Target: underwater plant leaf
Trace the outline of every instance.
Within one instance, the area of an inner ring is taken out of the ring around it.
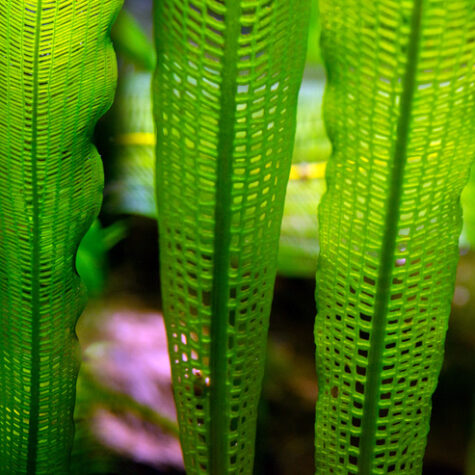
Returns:
[[[134,16],[124,8],[120,12],[116,21],[112,29],[111,34],[116,50],[118,54],[130,59],[138,66],[148,71],[152,71],[156,63],[156,53],[153,44],[140,24]]]
[[[310,22],[308,41],[307,57],[306,60],[307,62],[306,67],[313,67],[317,65],[321,65],[322,61],[320,47],[320,39],[321,31],[319,17],[319,1],[311,1]]]
[[[314,278],[316,269],[319,246],[317,237],[318,233],[317,206],[325,190],[325,168],[331,149],[324,127],[321,110],[324,85],[324,81],[310,78],[305,74],[299,94],[297,117],[297,125],[290,177],[287,189],[279,243],[278,264],[278,274],[289,277]]]
[[[474,156],[475,120],[475,12],[472,0],[443,1],[437,0],[377,0],[369,3],[356,0],[321,0],[320,5],[322,28],[322,49],[328,72],[328,83],[324,103],[327,130],[334,149],[328,165],[327,188],[320,209],[320,255],[317,273],[316,359],[319,384],[316,423],[316,464],[318,473],[401,474],[420,474],[429,425],[431,399],[441,366],[458,254],[457,244],[462,225],[460,198]]]
[[[297,122],[291,172],[286,194],[279,244],[277,273],[285,276],[314,278],[318,252],[316,208],[325,188],[324,175],[325,164],[330,152],[330,146],[324,129],[321,107],[324,85],[323,81],[304,77],[299,94],[297,113]],[[152,114],[150,85],[151,75],[143,72],[132,72],[121,77],[114,105],[114,115],[118,118],[114,132],[115,149],[113,171],[114,178],[108,185],[105,207],[110,213],[131,213],[155,219],[157,214],[154,186],[155,156],[155,135]]]
[[[104,208],[113,213],[127,213],[140,215],[156,220],[157,209],[155,195],[155,158],[156,136],[152,110],[152,94],[151,90],[152,74],[148,72],[139,72],[131,71],[121,76],[114,105],[114,114],[117,119],[114,123],[114,141],[115,145],[112,178],[106,191]]]
[[[185,465],[188,473],[232,474],[252,472],[257,405],[263,372],[268,320],[275,274],[279,232],[292,151],[297,97],[304,66],[309,6],[307,0],[246,0],[225,2],[209,0],[165,0],[155,3],[156,39],[158,58],[154,90],[155,115],[157,130],[157,190],[163,299],[174,385]]]
[[[0,473],[32,473],[40,474],[67,473],[73,434],[73,415],[78,357],[78,350],[74,327],[84,303],[84,291],[75,270],[75,256],[80,241],[98,212],[102,197],[103,175],[101,162],[91,139],[95,122],[111,104],[116,74],[116,64],[109,36],[110,26],[121,0],[78,0],[71,2],[44,0],[1,0],[0,12],[0,321]]]
[[[464,223],[462,236],[464,239],[464,243],[469,245],[473,250],[475,247],[475,166],[472,165],[471,171],[468,182],[462,193],[463,219]]]
[[[97,297],[103,292],[106,282],[108,262],[107,255],[107,251],[124,238],[127,233],[125,223],[117,221],[106,228],[101,227],[99,220],[95,220],[81,241],[76,256],[76,268],[79,275],[87,289],[89,297]]]

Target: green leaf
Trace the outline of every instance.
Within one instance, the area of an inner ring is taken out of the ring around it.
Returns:
[[[311,4],[310,21],[310,25],[308,39],[307,64],[307,68],[321,64],[322,60],[321,58],[320,43],[320,37],[321,31],[319,17],[319,2],[314,0]]]
[[[118,54],[130,59],[138,66],[150,71],[154,69],[156,62],[156,53],[153,44],[150,40],[140,24],[127,10],[123,9],[120,13],[112,29],[112,38]]]
[[[288,183],[280,236],[278,260],[278,274],[290,277],[299,277],[314,278],[316,269],[319,248],[318,238],[317,206],[325,189],[324,173],[326,162],[330,153],[330,145],[325,133],[321,111],[324,82],[319,80],[310,79],[305,76],[299,94],[297,117],[297,124],[290,179]]]
[[[112,213],[125,213],[136,214],[155,219],[157,210],[155,196],[154,180],[155,172],[155,155],[156,137],[152,111],[152,97],[151,88],[152,74],[147,72],[128,72],[120,77],[116,99],[114,103],[114,112],[117,119],[114,123],[115,145],[113,166],[113,180],[109,182],[105,208]]]
[[[74,325],[84,305],[84,294],[75,269],[75,256],[79,243],[98,211],[101,201],[103,174],[99,157],[90,140],[95,122],[111,103],[115,77],[115,60],[108,34],[113,17],[121,0],[79,0],[72,2],[55,2],[43,0],[3,0],[0,4],[0,185],[0,397],[0,473],[66,473],[73,436],[72,422],[78,361]]]
[[[76,268],[79,275],[87,289],[89,297],[98,297],[103,291],[106,283],[107,263],[107,251],[124,238],[126,234],[126,230],[125,223],[118,221],[106,228],[102,228],[99,220],[95,220],[82,240],[78,249],[76,257]]]
[[[475,166],[472,166],[470,176],[467,185],[464,189],[462,195],[463,214],[464,224],[464,231],[463,235],[466,241],[473,250],[475,247]]]
[[[276,0],[206,1],[164,0],[156,3],[156,35],[158,55],[155,89],[155,115],[157,127],[157,178],[161,265],[164,306],[182,444],[188,473],[232,474],[252,472],[257,407],[263,370],[267,329],[275,273],[279,232],[292,151],[297,97],[304,64],[309,5],[306,0]]]
[[[324,130],[321,106],[324,83],[319,80],[304,78],[299,94],[297,114],[297,124],[292,162],[291,178],[287,186],[285,204],[280,236],[277,273],[288,276],[315,277],[318,249],[316,207],[325,188],[324,177],[324,166],[330,151],[329,143]],[[152,114],[150,85],[151,77],[148,73],[131,72],[121,78],[114,104],[114,113],[118,118],[115,131],[114,178],[108,185],[106,208],[113,213],[126,213],[137,214],[151,218],[156,218],[156,209],[154,185],[155,155],[155,136]],[[318,174],[313,173],[318,162]]]
[[[393,1],[322,0],[320,4],[322,27],[322,47],[328,70],[329,81],[325,98],[326,124],[334,149],[328,168],[328,188],[320,209],[320,240],[321,252],[317,274],[317,317],[315,330],[319,384],[316,425],[317,473],[420,473],[429,424],[431,400],[441,365],[458,253],[457,243],[462,226],[460,196],[474,153],[475,74],[474,69],[475,12],[472,1],[405,0]]]

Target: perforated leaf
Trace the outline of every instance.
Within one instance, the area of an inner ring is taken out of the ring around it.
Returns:
[[[475,8],[472,0],[377,0],[369,2],[354,0],[321,0],[320,5],[323,35],[322,42],[329,80],[325,100],[326,124],[334,149],[328,168],[328,189],[320,209],[320,237],[321,253],[317,275],[317,317],[315,329],[319,386],[316,425],[316,460],[318,473],[373,474],[393,473],[408,474],[420,473],[429,424],[430,402],[440,369],[458,255],[457,243],[461,228],[460,192],[467,179],[474,152],[475,74]]]
[[[72,418],[78,358],[74,325],[83,307],[84,297],[74,266],[75,254],[80,241],[98,211],[102,189],[102,168],[97,152],[90,141],[94,124],[111,102],[116,71],[114,55],[107,34],[120,0],[77,0],[73,2],[50,0],[1,0],[0,5],[0,361],[0,473],[66,473],[73,434]]]
[[[155,88],[155,112],[157,127],[157,178],[162,281],[165,313],[182,444],[188,473],[209,473],[216,474],[251,473],[254,447],[255,423],[263,366],[268,319],[276,267],[277,243],[293,143],[297,94],[303,71],[309,3],[305,0],[269,0],[214,1],[164,0],[156,3],[156,25],[158,60]]]

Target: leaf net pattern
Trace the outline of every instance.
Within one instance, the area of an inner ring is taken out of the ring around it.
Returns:
[[[322,0],[321,5],[324,56],[326,60],[329,82],[325,98],[326,125],[334,150],[328,169],[328,189],[320,209],[320,238],[321,252],[317,277],[317,317],[315,330],[319,384],[316,425],[316,452],[317,472],[355,474],[420,473],[429,424],[431,400],[441,365],[458,253],[457,243],[461,228],[460,192],[467,179],[474,152],[474,109],[475,9],[472,1],[413,0],[380,0],[369,2],[354,0]]]
[[[324,81],[304,77],[299,94],[297,113],[297,123],[290,178],[288,182],[279,242],[277,273],[285,276],[314,277],[315,273],[318,253],[316,208],[325,188],[325,167],[330,151],[330,146],[324,129],[321,107]],[[106,189],[104,206],[110,213],[124,213],[137,214],[155,219],[157,214],[154,185],[155,157],[155,134],[151,103],[153,99],[150,88],[151,74],[142,72],[132,72],[124,75],[120,80],[114,104],[114,115],[117,119],[114,130],[114,157],[113,178],[109,181]]]
[[[74,326],[83,306],[84,298],[74,261],[79,242],[97,213],[101,202],[103,175],[98,153],[90,142],[94,124],[111,102],[116,71],[115,59],[107,34],[120,0],[77,0],[73,2],[50,0],[3,0],[0,4],[0,320],[0,473],[66,473],[73,434],[72,424],[78,354]]]
[[[208,0],[164,0],[156,3],[156,26],[158,61],[155,86],[157,133],[157,178],[162,282],[165,314],[182,445],[188,473],[252,473],[256,414],[264,363],[266,335],[276,266],[277,244],[292,151],[297,95],[303,71],[309,3],[304,0],[246,0],[227,2]]]

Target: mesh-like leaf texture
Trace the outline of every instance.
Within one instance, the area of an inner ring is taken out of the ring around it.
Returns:
[[[315,329],[319,386],[316,422],[316,461],[318,473],[365,474],[420,474],[429,423],[431,400],[441,365],[458,253],[457,244],[461,228],[460,196],[474,154],[475,74],[475,8],[472,0],[374,0],[321,0],[320,5],[323,35],[322,43],[329,81],[324,102],[327,129],[334,148],[328,167],[328,189],[320,209],[320,240],[321,252],[317,274],[317,316]]]
[[[328,140],[325,133],[321,113],[321,105],[323,93],[323,81],[303,79],[299,94],[295,140],[290,178],[287,188],[279,245],[277,273],[288,276],[311,277],[315,275],[318,251],[316,208],[325,188],[324,170],[330,149]],[[150,74],[133,72],[121,77],[114,105],[114,111],[117,121],[114,133],[114,141],[117,145],[114,155],[113,178],[109,183],[106,193],[106,208],[113,213],[131,213],[156,218],[154,182],[155,158],[155,137],[151,106]]]
[[[66,474],[73,433],[72,419],[78,358],[74,325],[83,307],[84,295],[74,265],[75,254],[81,239],[97,213],[101,200],[103,174],[99,157],[90,140],[95,122],[111,103],[116,73],[115,59],[108,36],[111,22],[121,0],[1,0],[0,5],[0,360],[0,473]]]
[[[305,0],[246,0],[225,2],[210,0],[163,0],[156,3],[156,27],[158,58],[155,88],[155,113],[157,124],[157,179],[163,298],[182,444],[188,473],[232,474],[252,472],[257,407],[264,364],[266,336],[275,273],[278,238],[292,151],[297,97],[304,62],[309,3]]]

